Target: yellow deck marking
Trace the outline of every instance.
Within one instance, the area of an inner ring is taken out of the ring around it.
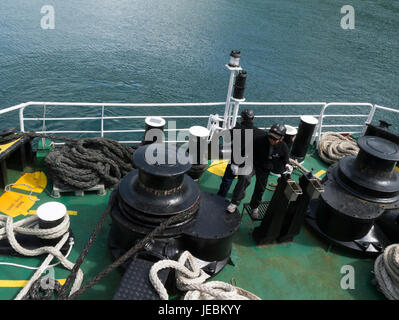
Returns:
[[[34,215],[36,214],[36,210],[30,210],[25,213],[22,215]],[[76,211],[68,210],[67,213],[69,215],[73,215],[75,216],[79,213]]]
[[[34,204],[37,197],[31,195],[31,196],[14,192],[13,191],[9,191],[0,196],[0,211],[12,217],[15,217],[19,215],[27,212]]]
[[[12,188],[20,189],[28,191],[31,191],[27,186],[17,184],[23,184],[29,185],[32,189],[33,192],[37,193],[41,193],[46,187],[47,183],[47,178],[44,172],[39,171],[32,173],[26,173],[14,183],[17,185],[12,186]]]
[[[208,169],[208,171],[214,174],[219,176],[223,176],[229,161],[227,160],[217,160],[212,162]]]
[[[0,153],[3,152],[8,148],[14,144],[22,138],[20,138],[16,140],[6,144],[0,145]]]
[[[324,174],[325,174],[326,171],[325,170],[321,170],[319,171],[313,176],[318,177],[319,177]]]
[[[28,282],[28,280],[0,280],[0,287],[24,287]],[[60,283],[62,285],[65,283],[66,279],[57,279]]]

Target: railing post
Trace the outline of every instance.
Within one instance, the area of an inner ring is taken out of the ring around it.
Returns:
[[[317,134],[316,140],[317,142],[317,147],[318,147],[320,140],[322,132],[322,128],[324,115],[325,110],[329,104],[327,103],[326,102],[323,106],[319,115],[319,120]]]
[[[43,110],[43,126],[42,130],[45,134],[46,132],[46,126],[45,122],[46,114],[46,103],[44,103]],[[45,139],[43,136],[42,141],[42,147],[45,148]]]
[[[364,136],[364,132],[365,134],[367,128],[367,124],[370,124],[372,122],[375,112],[377,108],[377,105],[373,104],[373,105],[370,110],[369,114],[364,126],[363,125],[363,129],[362,133]]]
[[[19,109],[19,118],[20,130],[21,132],[25,132],[24,125],[24,110],[25,106],[24,106]]]
[[[102,105],[101,121],[101,136],[103,139],[104,135],[104,105]]]

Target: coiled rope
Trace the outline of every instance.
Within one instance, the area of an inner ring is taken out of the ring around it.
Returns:
[[[353,155],[357,155],[359,151],[359,147],[358,147],[356,142],[338,133],[334,132],[327,132],[322,135],[320,140],[318,149],[320,158],[325,162],[329,164],[332,164],[338,161],[342,158],[346,156]]]
[[[162,300],[168,300],[169,296],[164,286],[157,275],[159,271],[166,268],[171,268],[176,270],[176,280],[177,288],[182,291],[187,291],[183,298],[185,300],[260,300],[260,298],[253,294],[243,289],[224,282],[218,281],[204,282],[210,277],[203,270],[198,267],[189,251],[183,252],[178,261],[170,260],[163,260],[159,261],[152,266],[149,276],[152,284]]]
[[[34,132],[20,132],[18,133],[12,133],[0,138],[0,144],[12,141],[22,137],[37,138],[66,141],[67,143],[60,147],[55,148],[45,157],[45,163],[49,170],[49,174],[56,186],[62,189],[88,189],[102,183],[108,188],[117,184],[122,177],[129,172],[134,169],[132,162],[132,156],[136,147],[123,145],[114,140],[105,138],[94,138],[78,139],[53,135],[41,134]]]
[[[7,239],[14,250],[20,254],[26,256],[37,256],[45,254],[49,254],[25,286],[16,297],[15,300],[21,300],[27,295],[32,285],[38,280],[40,276],[49,266],[49,265],[55,256],[63,266],[69,270],[73,268],[74,264],[68,260],[60,251],[69,238],[69,232],[68,232],[70,224],[69,216],[65,215],[64,219],[60,224],[53,228],[43,229],[38,228],[39,217],[33,216],[14,222],[12,217],[4,215],[0,215],[0,239]],[[56,239],[61,237],[60,241],[53,247],[49,246],[45,246],[35,249],[28,249],[21,246],[16,239],[16,234],[34,235],[42,239]],[[83,280],[83,272],[79,269],[77,276],[71,291],[72,293],[78,290]]]
[[[399,244],[394,244],[387,247],[382,254],[378,256],[375,262],[374,267],[374,272],[379,288],[384,295],[390,300],[399,300]]]
[[[45,158],[45,163],[49,170],[50,176],[57,187],[65,189],[68,188],[88,189],[100,183],[104,183],[106,188],[111,187],[118,183],[123,176],[134,169],[132,163],[133,147],[125,146],[113,140],[104,138],[88,138],[66,143],[62,147],[53,149]]]

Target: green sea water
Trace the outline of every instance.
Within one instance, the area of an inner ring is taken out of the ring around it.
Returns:
[[[229,74],[224,66],[232,49],[242,50],[241,64],[248,74],[245,96],[248,101],[328,101],[370,102],[388,107],[399,108],[399,1],[385,0],[353,0],[349,1],[315,0],[194,0],[153,0],[149,1],[119,0],[98,1],[24,0],[2,0],[0,6],[0,109],[28,101],[123,102],[220,102],[225,100]],[[344,4],[353,6],[355,14],[355,29],[341,28],[341,8]],[[55,12],[54,29],[42,29],[41,24],[42,17],[41,8],[45,5],[52,5]],[[98,114],[98,110],[67,108],[51,110],[46,115]],[[380,112],[375,116],[394,124],[394,130],[399,131],[399,118]],[[206,120],[184,120],[186,125],[198,124],[206,125]],[[129,125],[128,123],[109,122],[108,129]],[[9,127],[12,120],[2,116],[3,127]],[[176,109],[162,109],[159,114],[174,114]],[[196,108],[187,108],[185,114],[198,114]],[[222,113],[224,108],[211,108],[212,112]],[[109,114],[118,114],[123,111],[112,109]],[[350,110],[340,109],[344,114]],[[56,127],[62,124],[51,124]]]

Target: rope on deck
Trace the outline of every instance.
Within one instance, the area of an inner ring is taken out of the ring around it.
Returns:
[[[56,148],[49,152],[45,159],[46,164],[49,169],[50,176],[53,181],[61,189],[76,188],[81,190],[90,188],[100,183],[104,183],[107,188],[116,185],[124,175],[134,169],[132,163],[133,147],[125,146],[113,140],[104,138],[88,138],[66,143],[61,148]]]
[[[399,244],[394,244],[387,247],[382,254],[378,256],[375,262],[374,267],[374,272],[379,288],[384,295],[390,300],[399,300]]]
[[[180,222],[185,221],[197,212],[196,206],[193,209],[173,216],[168,219],[155,228],[139,241],[120,257],[86,283],[79,290],[70,293],[68,297],[66,297],[70,284],[76,276],[79,269],[85,258],[96,237],[100,231],[106,219],[116,202],[116,197],[115,193],[111,193],[111,198],[106,209],[93,231],[89,239],[77,260],[75,266],[72,270],[65,283],[62,287],[56,300],[63,300],[65,299],[72,300],[77,298],[107,275],[112,271],[130,259],[148,243],[152,241],[157,236],[162,235],[168,226]]]
[[[46,271],[54,257],[56,257],[64,267],[71,271],[75,264],[68,260],[60,251],[63,246],[69,238],[69,229],[70,223],[69,216],[65,215],[64,219],[60,224],[53,228],[45,229],[40,229],[38,226],[39,219],[37,216],[33,216],[14,222],[12,217],[4,215],[0,215],[0,239],[7,239],[14,250],[20,254],[26,256],[37,256],[45,254],[49,254],[22,290],[18,294],[14,300],[19,300],[29,298],[29,291],[33,284],[37,282],[42,273]],[[34,235],[42,239],[56,239],[62,237],[54,247],[50,246],[45,246],[35,249],[28,249],[21,246],[16,239],[16,234]],[[71,291],[73,293],[79,289],[83,280],[83,272],[79,269],[77,276]]]
[[[30,138],[43,138],[68,142],[61,147],[52,149],[44,160],[49,170],[50,177],[60,189],[76,189],[81,190],[88,189],[95,186],[100,183],[104,184],[107,188],[116,185],[124,175],[134,169],[132,162],[132,156],[136,148],[124,145],[114,140],[105,138],[89,138],[81,139],[45,134],[40,134],[32,131],[30,132],[14,132],[0,138],[0,144],[15,140],[24,136]]]
[[[353,155],[357,155],[359,151],[359,147],[355,141],[338,133],[334,132],[327,132],[322,135],[319,144],[319,155],[322,160],[328,164],[332,164],[338,161],[342,158],[346,156]]]
[[[163,260],[159,261],[152,266],[149,277],[151,282],[155,289],[163,300],[168,300],[169,296],[164,286],[157,275],[160,270],[168,268],[176,269],[176,280],[177,288],[182,291],[187,291],[183,299],[186,300],[260,300],[260,298],[253,294],[243,289],[221,281],[213,281],[205,283],[205,280],[210,277],[201,269],[195,263],[194,258],[189,251],[183,252],[178,261],[170,260]]]

